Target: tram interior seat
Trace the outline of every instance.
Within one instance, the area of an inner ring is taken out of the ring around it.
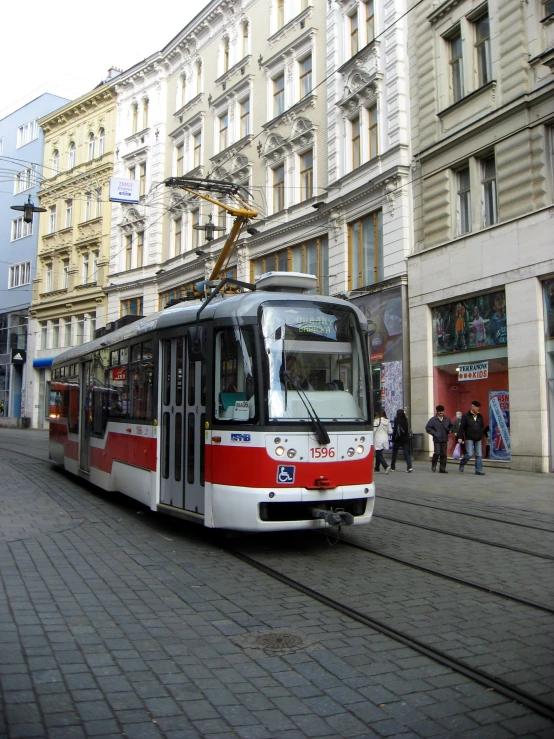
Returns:
[[[350,419],[361,418],[363,416],[354,397],[349,392],[342,390],[326,390],[322,391],[306,391],[305,394],[318,415],[322,418],[327,418],[339,419],[343,418]],[[283,414],[286,418],[307,418],[307,412],[303,402],[296,391],[287,390],[287,407]]]

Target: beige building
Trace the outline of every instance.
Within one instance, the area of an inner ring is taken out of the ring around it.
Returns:
[[[492,463],[528,471],[553,471],[554,375],[554,240],[553,233],[554,19],[552,2],[446,0],[439,4],[430,1],[419,4],[409,17],[411,114],[415,165],[413,175],[415,235],[415,254],[409,258],[408,275],[411,337],[412,427],[422,432],[437,403],[443,403],[449,416],[468,410],[472,400],[478,399],[490,429],[489,454]]]
[[[96,325],[104,325],[107,298],[104,291],[107,275],[111,218],[111,204],[109,200],[109,180],[113,171],[116,100],[113,88],[110,79],[93,90],[38,121],[44,132],[44,176],[39,194],[41,204],[46,210],[40,217],[36,276],[33,281],[33,297],[30,309],[29,350],[34,369],[28,373],[27,400],[27,414],[31,417],[33,426],[43,427],[47,421],[49,369],[52,359],[65,348],[81,344],[93,338]]]

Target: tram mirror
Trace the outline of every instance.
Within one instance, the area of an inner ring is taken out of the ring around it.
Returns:
[[[205,329],[203,326],[197,325],[189,328],[188,337],[188,344],[189,358],[193,361],[203,361],[206,357],[206,344]]]

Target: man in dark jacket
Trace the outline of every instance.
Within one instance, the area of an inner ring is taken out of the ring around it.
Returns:
[[[447,459],[446,451],[447,447],[448,435],[452,429],[452,424],[449,418],[444,415],[444,406],[436,405],[436,415],[430,418],[426,426],[426,432],[432,436],[434,445],[434,452],[432,458],[432,471],[436,472],[437,461],[440,459],[439,473],[447,473],[446,467]]]
[[[460,461],[459,472],[463,473],[465,465],[471,457],[475,454],[475,474],[480,475],[484,475],[482,467],[482,438],[484,434],[484,420],[479,411],[480,405],[480,401],[474,400],[471,405],[470,411],[463,415],[457,435],[458,442],[462,442],[465,438],[465,448],[466,452]]]

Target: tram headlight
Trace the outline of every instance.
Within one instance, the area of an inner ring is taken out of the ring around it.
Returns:
[[[287,452],[287,456],[292,459],[296,456],[297,452],[295,449],[289,449]]]
[[[355,454],[355,449],[352,447],[351,447],[347,449],[347,456],[349,457],[353,457]]]
[[[360,445],[358,445],[356,449],[356,452],[361,455],[362,454],[364,453],[364,446]]]
[[[278,446],[275,450],[275,454],[279,457],[283,456],[285,452],[285,450],[282,446]]]
[[[360,437],[360,442],[363,443],[365,442],[365,436],[361,436],[363,437]]]

